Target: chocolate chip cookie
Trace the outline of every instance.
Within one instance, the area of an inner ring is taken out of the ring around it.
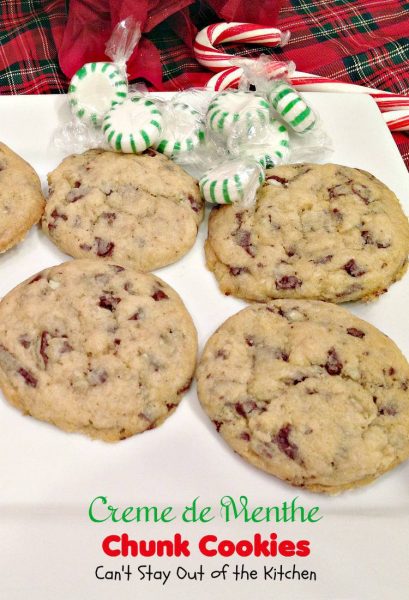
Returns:
[[[409,457],[409,365],[395,344],[378,330],[341,307],[318,301],[277,300],[264,304],[254,304],[228,319],[207,342],[197,373],[199,399],[218,431],[232,448],[253,465],[290,483],[317,492],[336,493],[368,483]]]
[[[99,150],[91,150],[79,155],[68,156],[49,176],[50,191],[43,220],[43,230],[65,253],[77,258],[98,258],[130,266],[142,271],[149,271],[172,263],[187,253],[195,241],[199,225],[203,217],[203,206],[197,182],[169,159],[161,154],[150,149],[140,155],[123,154]]]
[[[8,250],[23,239],[31,227],[39,221],[43,212],[45,203],[41,189],[41,184],[39,178],[31,166],[4,144],[0,142],[0,211],[1,215],[0,224],[0,253]]]
[[[323,300],[337,303],[361,299],[370,301],[385,292],[389,286],[404,275],[409,249],[409,224],[394,193],[372,175],[362,170],[337,165],[296,164],[276,167],[267,171],[266,182],[258,193],[255,206],[245,211],[233,206],[224,206],[213,211],[210,218],[206,251],[207,265],[215,274],[222,291],[248,300],[265,301],[271,298],[301,298]]]
[[[45,270],[16,287],[0,302],[0,386],[8,400],[23,412],[41,420],[54,424],[64,430],[80,432],[107,441],[116,441],[156,427],[172,413],[189,387],[195,366],[197,341],[195,328],[189,315],[177,293],[157,277],[101,261],[84,259],[71,261]]]

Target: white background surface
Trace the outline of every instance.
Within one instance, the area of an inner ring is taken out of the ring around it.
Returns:
[[[407,600],[409,596],[409,464],[401,466],[368,487],[336,497],[325,497],[294,489],[248,465],[222,442],[200,407],[193,387],[174,414],[159,428],[114,445],[89,440],[84,436],[64,433],[53,427],[21,415],[0,397],[0,597],[7,600],[90,599],[222,599]],[[387,184],[400,198],[406,214],[409,210],[409,175],[373,101],[367,96],[334,94],[306,94],[325,122],[336,149],[330,161],[369,170]],[[104,495],[115,505],[172,505],[177,513],[198,495],[202,504],[213,506],[216,514],[219,500],[224,495],[248,495],[251,506],[271,506],[296,497],[306,507],[319,506],[323,518],[318,524],[294,525],[223,523],[219,518],[208,524],[183,525],[180,520],[167,525],[119,524],[95,524],[88,519],[88,505],[95,496]],[[20,97],[0,97],[0,138],[31,163],[45,182],[45,175],[60,162],[62,155],[50,141],[55,128],[68,117],[64,98],[55,96]],[[200,348],[218,325],[246,304],[220,294],[213,275],[204,266],[203,245],[207,229],[203,223],[194,249],[181,261],[157,272],[180,293],[198,328]],[[182,582],[171,576],[167,584],[140,582],[136,576],[128,582],[97,581],[94,574],[97,564],[113,570],[129,563],[133,572],[141,564],[151,564],[156,570],[181,565],[192,570],[202,562],[206,571],[220,568],[225,562],[262,570],[263,565],[311,569],[317,572],[317,582],[276,581],[228,582]],[[203,558],[195,548],[195,540],[208,533],[235,540],[250,537],[255,531],[267,536],[274,531],[282,538],[311,540],[311,555],[307,558],[243,559]],[[68,259],[35,227],[22,244],[0,257],[0,296],[31,274]],[[409,359],[408,312],[409,274],[376,302],[368,305],[354,304],[347,308],[389,334]],[[188,559],[107,558],[100,549],[104,535],[127,532],[134,539],[163,539],[178,532],[191,539],[192,557]]]

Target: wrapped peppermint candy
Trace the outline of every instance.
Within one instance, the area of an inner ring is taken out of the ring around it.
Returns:
[[[119,103],[123,102],[128,96],[128,85],[126,79],[121,71],[113,63],[105,62],[94,62],[83,65],[72,78],[68,89],[69,103],[74,114],[83,121],[94,124],[96,127],[100,124],[105,113],[112,107]]]
[[[163,127],[160,136],[153,146],[160,152],[172,158],[191,152],[196,149],[198,145],[204,141],[205,137],[203,118],[200,112],[185,102],[179,101],[162,103],[163,121]]]
[[[162,130],[163,116],[156,103],[144,96],[135,96],[112,108],[103,119],[103,133],[108,144],[116,151],[126,153],[140,153],[157,143],[160,137]]]
[[[295,89],[288,83],[282,80],[278,80],[273,83],[269,94],[269,99],[273,108],[282,119],[298,134],[305,134],[316,126],[316,117],[312,109]]]
[[[70,83],[68,93],[70,106],[73,114],[83,122],[96,126],[100,125],[105,114],[113,107],[123,102],[128,96],[128,83],[126,73],[126,64],[138,42],[141,35],[140,25],[131,17],[120,22],[115,28],[106,46],[106,55],[111,58],[113,62],[93,62],[84,64],[75,74]]]
[[[216,95],[212,100],[208,108],[206,118],[206,122],[208,129],[226,138],[228,137],[235,126],[239,123],[244,123],[248,128],[254,125],[261,124],[268,124],[270,116],[270,108],[268,103],[264,98],[249,91],[235,91],[231,90]]]
[[[224,162],[218,166],[206,172],[200,180],[199,185],[203,198],[208,202],[212,204],[237,204],[244,207],[251,205],[254,201],[257,190],[265,179],[265,174],[260,164],[251,159],[240,159],[230,160]]]

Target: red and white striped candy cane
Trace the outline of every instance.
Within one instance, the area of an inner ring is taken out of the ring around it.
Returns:
[[[234,88],[238,86],[241,77],[243,73],[242,69],[235,66],[223,70],[210,78],[207,83],[206,87],[212,90],[219,91],[229,88]]]
[[[364,93],[372,96],[382,112],[385,112],[409,108],[409,98],[406,96],[394,94],[368,87],[342,82],[335,81],[331,79],[307,74],[293,75],[290,80],[296,89],[300,91],[327,91],[343,93]]]
[[[216,44],[232,42],[251,43],[269,47],[283,46],[287,43],[290,36],[289,32],[283,32],[279,29],[265,26],[245,23],[226,23],[222,22],[208,26],[199,32],[196,37],[193,48],[196,59],[204,66],[213,71],[219,71],[233,66],[231,61],[233,57],[229,54],[215,48]]]
[[[393,111],[382,113],[386,123],[391,131],[409,131],[409,110],[397,110]]]
[[[216,91],[220,91],[224,89],[237,87],[240,80],[243,74],[243,70],[241,67],[233,66],[219,72],[211,77],[205,87]],[[272,61],[266,66],[267,68],[266,74],[272,79],[287,78],[289,74],[289,66],[294,67],[294,63],[291,63],[279,61]]]
[[[406,96],[394,94],[362,86],[332,80],[328,78],[305,74],[290,77],[291,84],[299,91],[312,91],[327,92],[350,93],[363,93],[371,96],[378,106],[386,123],[391,131],[409,131],[409,98]]]
[[[232,56],[215,48],[216,44],[224,42],[260,43],[260,45],[273,47],[285,45],[289,38],[289,32],[284,33],[277,29],[243,23],[219,23],[207,27],[198,33],[194,46],[194,51],[198,62],[217,73],[208,80],[207,87],[217,91],[237,87],[243,72],[241,68],[232,64]],[[346,83],[308,74],[299,74],[291,77],[290,81],[297,91],[309,91],[369,94],[376,102],[390,130],[395,131],[409,131],[409,98],[406,96],[394,94],[367,87]],[[288,73],[288,62],[272,61],[269,74],[271,78],[287,77]]]

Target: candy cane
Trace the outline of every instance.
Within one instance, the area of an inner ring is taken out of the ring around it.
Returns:
[[[210,89],[220,90],[237,86],[243,72],[241,68],[232,64],[233,56],[215,48],[215,44],[231,42],[254,43],[271,47],[284,46],[288,41],[290,36],[289,32],[283,32],[276,28],[244,23],[221,23],[208,26],[198,33],[193,47],[196,59],[204,66],[214,71],[222,71],[219,76],[215,76],[214,84],[210,79],[207,85]],[[272,78],[284,77],[288,75],[289,62],[272,61],[268,67],[268,75]]]
[[[293,86],[299,91],[339,92],[340,93],[363,93],[371,96],[377,104],[388,127],[392,131],[409,131],[409,98],[406,96],[394,94],[367,87],[337,81],[312,75],[295,75],[290,80]]]
[[[287,44],[289,37],[289,32],[284,33],[277,29],[242,23],[219,23],[207,27],[198,33],[194,46],[195,56],[200,63],[217,73],[210,78],[206,87],[216,91],[221,91],[228,88],[237,87],[243,72],[242,68],[232,64],[232,56],[215,48],[216,43],[229,42],[260,43],[261,45],[274,47]],[[391,93],[371,88],[338,81],[309,74],[298,74],[288,79],[297,91],[337,92],[342,93],[364,93],[370,95],[375,101],[383,115],[385,121],[391,131],[409,131],[409,97]],[[273,79],[288,77],[288,63],[277,61],[271,61],[269,76]]]
[[[287,43],[290,36],[289,32],[284,32],[275,28],[258,25],[243,23],[224,23],[222,22],[208,26],[199,32],[196,37],[193,48],[195,56],[199,63],[213,71],[218,71],[233,66],[232,61],[232,56],[215,48],[215,44],[231,42],[253,43],[269,47],[283,46]]]
[[[368,87],[342,82],[335,81],[330,79],[312,75],[296,75],[290,78],[290,80],[293,86],[299,91],[312,91],[327,92],[325,91],[344,93],[364,93],[370,95],[375,101],[382,112],[401,110],[405,108],[409,108],[409,98],[406,96],[394,94]]]
[[[234,66],[223,70],[210,78],[205,86],[209,89],[217,91],[221,91],[228,88],[233,88],[237,86],[244,71],[240,68]]]
[[[405,108],[409,108],[409,99],[408,97],[385,93],[378,93],[375,100],[378,106],[382,112],[391,111],[396,111],[401,110]]]
[[[391,131],[409,131],[409,110],[397,110],[395,111],[391,111],[387,113],[382,113],[386,123]]]

